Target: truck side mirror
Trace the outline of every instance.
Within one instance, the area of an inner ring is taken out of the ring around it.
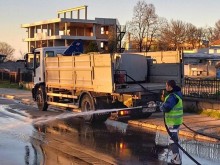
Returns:
[[[24,65],[26,69],[28,66],[28,54],[25,54],[24,57]]]
[[[24,61],[25,59],[24,65],[27,70],[33,70],[33,67],[30,67],[29,58],[29,54],[28,53],[24,55]]]

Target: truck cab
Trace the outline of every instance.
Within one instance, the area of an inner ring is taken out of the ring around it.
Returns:
[[[26,68],[30,70],[33,70],[33,77],[34,85],[44,83],[45,81],[44,73],[45,67],[44,63],[45,57],[55,57],[58,55],[63,53],[67,48],[68,47],[61,46],[60,47],[56,47],[38,48],[33,50],[33,52],[29,53],[28,52],[25,56],[26,62]]]

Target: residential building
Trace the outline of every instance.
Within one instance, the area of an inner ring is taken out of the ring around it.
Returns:
[[[216,54],[211,54],[207,53],[209,52],[211,48],[205,48],[201,49],[197,49],[189,51],[184,51],[184,75],[187,77],[191,77],[216,78],[217,76],[217,65],[219,64],[220,60],[220,56]]]
[[[214,41],[210,44],[209,53],[209,54],[220,55],[220,40],[216,40]]]
[[[113,39],[117,41],[117,45],[118,51],[121,51],[121,42],[123,37],[125,33],[125,26],[121,26],[118,20],[114,18],[96,18],[93,20],[87,20],[87,10],[88,6],[81,6],[77,7],[59,11],[58,10],[57,17],[58,18],[47,20],[26,24],[22,24],[22,28],[26,28],[28,35],[24,40],[28,45],[28,51],[31,51],[32,46],[34,48],[54,46],[69,46],[74,40],[81,39],[83,42],[84,50],[86,49],[90,42],[94,41],[97,42],[100,51],[108,51],[108,45],[110,40]],[[76,15],[76,18],[72,17]],[[81,12],[83,9],[84,13]],[[81,17],[81,13],[82,14],[83,18]]]

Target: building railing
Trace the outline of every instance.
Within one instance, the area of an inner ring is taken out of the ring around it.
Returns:
[[[186,97],[199,98],[203,99],[216,100],[220,100],[220,80],[213,80],[189,79],[185,79],[184,85],[182,89],[183,95]]]

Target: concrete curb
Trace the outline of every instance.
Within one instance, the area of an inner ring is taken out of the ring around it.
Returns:
[[[140,127],[152,129],[163,131],[167,132],[166,131],[166,130],[165,126],[157,125],[144,122],[146,123],[144,123],[140,121],[129,120],[128,123],[128,125],[140,126]],[[180,130],[179,134],[185,136],[193,138],[199,140],[204,140],[214,142],[219,142],[219,140],[214,138],[210,138],[210,137],[197,134],[191,131]]]
[[[32,100],[28,99],[24,99],[19,97],[19,96],[10,95],[6,94],[0,94],[0,98],[1,97],[13,100],[17,100],[24,104],[29,105],[34,105],[35,104]]]

